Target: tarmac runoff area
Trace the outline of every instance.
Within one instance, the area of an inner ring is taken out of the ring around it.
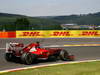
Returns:
[[[93,39],[75,39],[77,40],[73,39],[59,39],[61,40],[57,39],[49,39],[51,40],[45,39],[36,39],[36,40],[32,39],[0,39],[1,43],[0,48],[1,46],[0,51],[0,73],[3,73],[5,71],[12,70],[16,71],[14,70],[19,69],[23,70],[21,69],[26,68],[29,67],[27,68],[39,67],[43,66],[44,68],[44,65],[48,66],[52,64],[62,64],[67,63],[65,64],[70,63],[79,62],[83,62],[84,60],[87,61],[91,60],[92,61],[99,60],[100,58],[100,44],[99,40],[100,40],[99,38],[95,39],[97,38]],[[66,49],[69,53],[75,55],[75,61],[73,62],[66,62],[62,61],[58,60],[60,61],[48,62],[41,62],[37,64],[30,65],[26,65],[18,63],[10,62],[5,61],[4,56],[5,48],[5,44],[9,42],[22,42],[26,44],[30,43],[31,42],[36,42],[37,40],[39,41],[41,42],[42,46],[54,47],[58,47]]]

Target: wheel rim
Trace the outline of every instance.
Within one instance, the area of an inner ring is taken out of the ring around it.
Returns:
[[[64,52],[64,58],[68,58],[68,56],[66,52]]]
[[[26,59],[26,63],[29,64],[33,63],[32,62],[32,57],[29,55],[27,55]]]
[[[66,51],[62,51],[61,54],[61,59],[64,60],[68,60],[68,53]]]

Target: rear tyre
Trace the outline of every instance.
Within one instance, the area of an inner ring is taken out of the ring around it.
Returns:
[[[36,56],[36,55],[29,53],[23,53],[21,57],[21,60],[23,64],[25,64],[29,65],[33,63],[34,60],[35,62]]]
[[[14,59],[14,55],[11,53],[6,53],[5,56],[6,61],[13,61]]]
[[[62,50],[60,53],[60,59],[64,61],[68,61],[69,59],[69,55],[67,51],[66,50]]]

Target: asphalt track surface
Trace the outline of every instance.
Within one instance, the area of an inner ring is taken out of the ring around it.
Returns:
[[[81,60],[91,60],[100,59],[100,46],[89,46],[81,47],[83,46],[75,47],[65,47],[62,45],[73,44],[71,45],[76,44],[100,44],[100,38],[81,38],[79,39],[75,38],[77,39],[69,38],[71,39],[67,38],[69,39],[0,39],[0,70],[12,69],[17,68],[25,67],[29,66],[33,66],[35,65],[35,66],[53,63],[55,63],[64,62],[59,60],[58,61],[50,62],[46,62],[44,61],[43,63],[43,61],[39,63],[35,64],[31,65],[25,65],[20,63],[8,62],[4,59],[5,48],[4,50],[5,46],[6,48],[6,43],[13,42],[17,42],[24,43],[26,45],[32,42],[40,41],[40,42],[42,46],[46,46],[55,45],[53,46],[57,45],[61,45],[60,49],[61,48],[64,48],[65,49],[71,54],[75,55],[75,59],[76,61]]]

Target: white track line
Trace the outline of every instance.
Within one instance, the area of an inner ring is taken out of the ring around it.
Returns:
[[[0,50],[5,49],[7,48],[0,48]]]
[[[43,46],[44,47],[65,47],[78,46],[100,46],[100,44],[68,44],[64,45],[55,45]],[[5,49],[7,48],[0,48],[0,50]]]

